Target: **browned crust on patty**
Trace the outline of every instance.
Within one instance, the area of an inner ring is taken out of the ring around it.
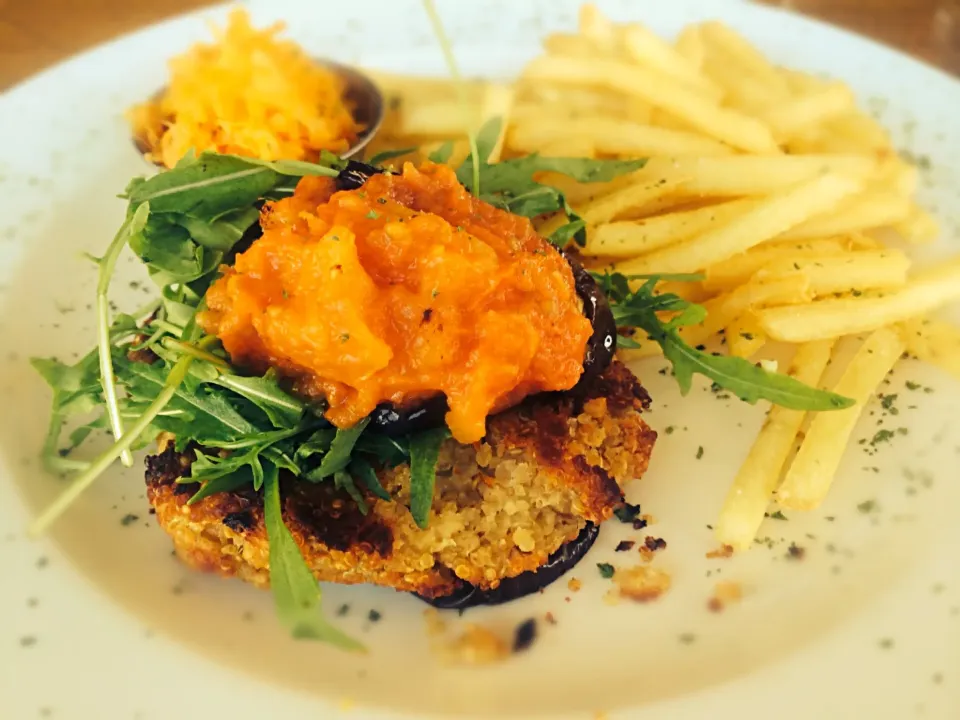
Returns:
[[[363,516],[353,501],[329,482],[315,484],[286,477],[281,482],[283,517],[312,571],[320,580],[344,583],[374,583],[431,596],[449,594],[464,580],[485,589],[497,587],[501,579],[539,568],[560,545],[574,538],[588,521],[603,522],[622,500],[622,485],[645,472],[656,435],[639,416],[650,400],[630,371],[617,361],[580,394],[544,394],[489,419],[487,437],[479,444],[464,446],[450,440],[442,447],[430,524],[425,531],[416,527],[409,512],[409,467],[402,466],[377,472],[393,501],[367,497],[371,512]],[[179,556],[194,568],[242,578],[261,587],[269,584],[268,545],[264,528],[262,500],[252,489],[214,495],[191,506],[186,504],[198,485],[177,483],[189,470],[192,452],[177,453],[172,446],[147,459],[147,494],[161,525],[172,537]]]

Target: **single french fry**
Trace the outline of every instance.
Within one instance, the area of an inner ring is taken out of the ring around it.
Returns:
[[[846,369],[834,388],[834,392],[854,400],[856,404],[846,409],[818,413],[813,419],[796,456],[790,466],[782,484],[776,491],[777,501],[783,507],[800,510],[811,510],[819,506],[829,490],[853,431],[866,403],[903,353],[905,345],[896,330],[884,327],[875,331],[867,338]]]
[[[917,318],[903,323],[900,328],[908,353],[947,372],[956,378],[960,378],[960,329],[945,321],[926,318]]]
[[[749,116],[717,106],[699,95],[681,87],[669,77],[655,71],[626,62],[605,59],[583,60],[579,58],[544,56],[533,60],[524,70],[525,80],[603,87],[637,97],[656,107],[663,108],[692,125],[704,134],[740,149],[761,154],[779,154],[779,149],[766,126]]]
[[[768,242],[729,259],[705,268],[704,287],[712,291],[720,291],[727,290],[747,282],[753,275],[766,266],[779,261],[794,261],[814,255],[841,254],[851,249],[850,242],[841,238],[829,238],[796,242]]]
[[[514,99],[514,91],[511,86],[498,83],[491,83],[486,86],[481,105],[481,123],[494,118],[500,118],[501,122],[500,132],[487,162],[494,163],[499,161],[504,146],[507,129],[510,121],[510,114]]]
[[[413,136],[444,137],[462,136],[468,128],[477,127],[481,116],[479,105],[464,106],[457,100],[438,100],[428,104],[405,102],[399,110],[399,123],[397,134]]]
[[[547,142],[540,146],[537,151],[541,156],[548,157],[578,157],[591,158],[596,157],[597,152],[595,148],[588,138],[568,138],[558,139]],[[517,149],[509,139],[507,145],[513,149]],[[508,135],[508,138],[513,138]]]
[[[730,201],[692,210],[675,212],[640,220],[615,222],[607,224],[600,224],[588,230],[586,245],[583,249],[584,254],[607,256],[619,258],[631,258],[692,237],[729,222],[758,205],[755,199]],[[682,183],[674,186],[675,190],[682,188]],[[602,201],[605,196],[601,196],[596,202]]]
[[[895,231],[907,242],[913,244],[926,244],[932,242],[939,236],[940,230],[939,225],[934,217],[919,207],[914,205],[907,217],[893,226]]]
[[[745,550],[749,548],[757,534],[780,477],[781,472],[807,413],[775,406],[771,410],[746,459],[740,468],[721,509],[715,532],[720,543],[731,546],[736,550]],[[818,386],[833,350],[833,341],[827,340],[798,345],[787,374],[810,386]]]
[[[635,98],[626,98],[626,107],[623,113],[624,119],[639,125],[653,125],[653,121],[654,109],[649,104],[642,100]]]
[[[691,62],[667,42],[641,24],[636,23],[624,26],[622,30],[622,41],[626,55],[636,63],[647,66],[675,79],[686,87],[702,95],[716,104],[723,98],[723,90],[700,73],[699,66]]]
[[[770,262],[758,270],[757,277],[788,275],[798,271],[808,278],[810,292],[816,296],[850,293],[856,295],[866,290],[893,288],[905,285],[910,265],[910,259],[900,251],[890,249],[852,252],[840,254],[798,256],[793,258],[784,258]]]
[[[766,336],[752,312],[748,312],[736,317],[725,329],[725,335],[730,354],[736,357],[747,358],[753,357],[766,343]]]
[[[955,260],[916,276],[902,288],[877,295],[865,294],[860,297],[819,300],[809,304],[762,309],[758,313],[758,318],[763,328],[772,339],[788,342],[803,342],[871,331],[926,314],[950,302],[960,299],[960,260]]]
[[[779,156],[760,156],[738,155],[727,157],[709,157],[651,158],[643,169],[637,171],[637,175],[657,179],[681,176],[686,179],[683,191],[691,196],[722,197],[737,197],[753,195],[766,195],[782,191],[825,174],[834,173],[858,180],[873,180],[891,171],[894,160],[853,155]]]
[[[567,33],[554,33],[547,36],[543,41],[544,49],[551,54],[564,55],[578,57],[593,57],[604,54],[605,48],[584,35]]]
[[[510,147],[525,152],[537,152],[545,145],[567,139],[587,141],[601,153],[633,157],[656,156],[716,156],[733,155],[731,147],[703,135],[643,125],[598,115],[573,119],[555,119],[548,124],[537,122],[516,123],[510,132]]]
[[[715,311],[716,318],[712,321],[708,318],[709,323],[723,323],[719,327],[727,326],[736,318],[748,312],[752,312],[764,308],[806,302],[812,299],[809,287],[809,280],[801,274],[763,278],[757,278],[738,288],[722,298]]]
[[[636,172],[620,176],[608,182],[579,182],[564,174],[551,172],[538,173],[537,182],[554,187],[563,192],[568,202],[575,206],[627,186],[634,183],[648,181],[648,176],[640,175]],[[565,149],[562,144],[555,147],[557,151],[556,156],[570,156],[568,152],[560,152]]]
[[[763,119],[773,131],[775,137],[781,142],[785,142],[827,121],[850,111],[855,108],[855,101],[852,93],[846,85],[838,82],[831,84],[819,92],[799,97],[789,102],[774,106],[764,114]]]
[[[784,240],[798,240],[857,232],[895,225],[909,217],[913,208],[912,202],[907,198],[897,193],[870,190],[822,214],[792,228],[777,237]]]
[[[614,47],[617,40],[617,28],[592,2],[581,5],[579,12],[578,25],[580,34],[599,46],[604,47]]]
[[[778,99],[789,95],[789,87],[784,77],[767,59],[764,55],[742,36],[721,22],[711,21],[701,25],[701,33],[706,45],[716,47],[735,60],[752,75],[763,81],[768,86],[770,93]]]
[[[697,237],[661,249],[639,258],[619,264],[619,271],[629,274],[659,272],[693,272],[720,262],[774,237],[780,236],[788,230],[835,207],[845,198],[860,190],[860,183],[837,175],[824,175],[785,191],[774,194],[760,201],[755,207],[729,223]]]
[[[643,212],[661,198],[673,192],[683,183],[680,179],[649,182],[639,182],[614,191],[582,205],[577,208],[578,213],[589,226],[611,222],[624,212],[629,210],[633,212]]]
[[[809,73],[781,67],[777,69],[784,79],[791,94],[795,96],[804,96],[819,92],[827,86],[828,82]]]

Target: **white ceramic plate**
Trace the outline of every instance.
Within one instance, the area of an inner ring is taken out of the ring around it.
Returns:
[[[960,718],[960,574],[955,552],[960,545],[960,427],[954,422],[960,387],[931,368],[908,363],[890,381],[901,414],[891,418],[874,406],[857,433],[869,438],[882,426],[910,430],[870,457],[854,443],[823,511],[766,523],[761,533],[773,541],[740,558],[707,560],[713,541],[708,528],[762,418],[763,410],[717,398],[701,385],[685,400],[654,361],[636,368],[656,401],[649,421],[662,432],[649,474],[630,492],[658,521],[649,531],[670,544],[657,563],[674,577],[670,594],[649,605],[606,606],[595,562],[625,562],[612,551],[618,540],[645,535],[613,522],[576,572],[584,588],[572,594],[562,580],[537,597],[466,616],[506,631],[527,617],[555,614],[531,651],[490,669],[445,670],[429,654],[420,602],[378,588],[327,588],[326,611],[350,604],[344,627],[361,635],[373,651],[364,659],[288,639],[273,618],[270,596],[237,582],[191,574],[171,557],[169,542],[148,514],[140,469],[107,475],[41,542],[24,537],[25,522],[59,488],[59,481],[43,476],[35,460],[46,421],[48,391],[25,361],[30,355],[68,356],[91,346],[94,271],[79,252],[99,253],[120,223],[125,204],[114,196],[144,167],[129,143],[121,112],[163,83],[165,59],[206,35],[203,19],[223,17],[221,8],[164,23],[77,57],[0,96],[0,284],[2,288],[0,383],[0,713],[4,718],[357,718],[363,720],[391,716],[592,717],[602,711],[615,718]],[[787,14],[737,2],[610,2],[598,3],[617,20],[640,19],[667,36],[697,18],[720,17],[755,41],[778,62],[840,77],[851,84],[908,149],[933,161],[923,177],[923,201],[943,219],[945,233],[933,255],[957,250],[960,85],[945,75],[859,38]],[[287,19],[291,35],[315,54],[400,71],[443,73],[442,59],[416,0],[356,0],[346,2],[251,2],[254,20]],[[537,52],[538,39],[548,31],[574,28],[576,1],[441,3],[461,64],[468,73],[508,77]],[[718,578],[741,582],[749,594],[720,615],[707,612],[706,602]],[[116,302],[130,308],[145,297],[137,265],[129,257],[116,284]],[[785,559],[791,541],[806,549],[802,562]],[[935,391],[907,391],[906,379]],[[875,501],[873,513],[857,510],[864,501]],[[377,624],[367,618],[373,608],[383,615]]]

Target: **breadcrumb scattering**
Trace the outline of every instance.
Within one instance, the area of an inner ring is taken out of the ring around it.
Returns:
[[[138,143],[147,150],[146,158],[171,169],[191,149],[198,153],[208,150],[269,160],[286,159],[316,161],[323,149],[339,154],[348,149],[362,128],[355,121],[343,95],[345,89],[339,77],[307,55],[296,43],[277,37],[285,26],[280,22],[262,30],[254,29],[245,10],[232,11],[225,29],[213,27],[214,43],[200,43],[169,61],[170,80],[159,95],[130,109],[127,115]]]
[[[657,599],[671,587],[671,576],[666,572],[658,568],[646,565],[639,566],[618,570],[613,579],[617,586],[620,597],[626,598],[638,602],[647,602]]]

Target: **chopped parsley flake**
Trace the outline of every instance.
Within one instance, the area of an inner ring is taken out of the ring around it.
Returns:
[[[383,617],[379,611],[373,609],[368,612],[368,618],[370,622],[377,622]]]
[[[127,513],[121,520],[121,525],[125,527],[130,525],[134,523],[139,519],[138,515],[131,513]]]
[[[381,216],[376,211],[372,210],[371,210],[364,216],[368,219],[374,220],[379,218]]]
[[[893,431],[886,429],[880,429],[873,437],[870,442],[870,446],[875,446],[881,443],[890,441],[895,435]]]
[[[857,505],[857,509],[862,513],[867,514],[873,512],[878,509],[876,501],[871,499],[862,502]]]
[[[606,579],[609,579],[613,577],[615,573],[615,569],[614,566],[608,563],[598,563],[597,566],[601,576]]]
[[[614,514],[620,522],[627,523],[631,523],[638,518],[641,511],[641,506],[628,503],[624,503],[623,505],[614,510]]]
[[[905,385],[907,389],[911,391],[915,391],[921,389],[921,384],[910,381],[906,381]]]
[[[788,519],[781,510],[777,510],[777,511],[769,515],[770,518],[778,520],[787,521]]]
[[[703,446],[698,446],[698,449],[696,455],[696,459],[698,460],[702,459],[702,458],[704,454],[704,450]]]
[[[885,650],[892,649],[894,645],[894,640],[891,638],[882,638],[879,642],[880,648]]]

